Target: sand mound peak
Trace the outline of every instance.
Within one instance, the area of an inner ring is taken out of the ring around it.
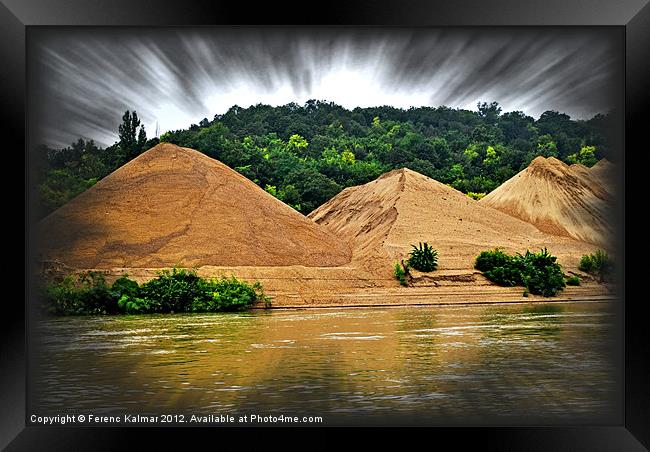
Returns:
[[[39,225],[43,260],[54,259],[76,268],[144,267],[157,268],[179,265],[184,267],[217,266],[281,266],[285,265],[334,266],[350,262],[350,251],[348,246],[293,209],[279,201],[243,176],[222,163],[194,150],[161,142],[100,181],[94,186],[45,218]]]
[[[408,168],[404,167],[396,169],[395,169],[385,173],[379,176],[378,179],[390,178],[391,177],[398,175],[406,175],[414,177],[417,176],[421,176],[421,174],[414,171]]]
[[[444,184],[411,170],[400,169],[389,172],[366,184],[348,188],[308,215],[315,221],[325,226],[340,236],[348,239],[353,252],[353,262],[390,278],[393,263],[407,257],[413,243],[427,242],[440,252],[440,269],[472,269],[475,257],[481,251],[499,246],[512,252],[521,252],[546,246],[559,255],[570,256],[569,263],[574,264],[580,252],[591,248],[573,240],[550,236],[543,233],[530,224],[473,200],[464,194]]]
[[[599,161],[593,166],[589,169],[590,175],[592,179],[598,182],[605,187],[608,191],[613,192],[615,175],[614,176],[615,168],[613,164],[605,158],[604,158]]]
[[[608,168],[614,165],[606,158],[602,158],[602,159],[592,166],[592,170],[599,170],[604,168]]]
[[[159,153],[168,152],[176,153],[177,152],[183,152],[187,149],[171,143],[165,142],[161,142],[138,156],[135,158],[154,155]]]
[[[385,179],[390,178],[394,176],[398,176],[402,175],[406,172],[407,168],[397,168],[399,169],[394,169],[379,176],[377,179]]]
[[[483,198],[480,203],[494,208],[535,225],[542,231],[556,235],[567,236],[607,247],[611,236],[609,213],[610,194],[600,181],[594,179],[589,168],[582,165],[568,165],[554,158],[536,157],[530,165]]]
[[[563,179],[569,177],[575,177],[578,175],[572,171],[569,165],[554,157],[545,158],[545,157],[540,156],[533,159],[527,168],[529,172],[543,178],[552,180]]]
[[[555,157],[551,156],[552,157],[536,156],[531,162],[529,166],[532,167],[540,166],[545,167],[553,167],[564,168],[568,167],[568,165]]]
[[[449,196],[459,196],[465,200],[465,195],[449,186],[439,182],[436,180],[408,168],[399,168],[383,174],[369,184],[377,181],[377,185],[382,187],[382,189],[391,189],[397,192],[403,192],[406,190],[417,189],[420,184],[427,184],[428,191],[434,191],[439,193],[443,193]],[[378,181],[384,181],[382,184]],[[352,189],[357,187],[348,187]]]

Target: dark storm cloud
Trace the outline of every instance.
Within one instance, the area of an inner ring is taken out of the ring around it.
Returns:
[[[604,29],[492,29],[480,28],[458,29],[255,29],[100,29],[58,29],[36,31],[31,41],[30,94],[34,100],[30,118],[39,140],[54,145],[65,145],[81,136],[106,144],[114,143],[121,116],[126,109],[137,110],[151,137],[157,120],[162,131],[184,127],[223,112],[233,105],[302,103],[311,98],[333,101],[346,107],[388,105],[403,107],[429,105],[474,109],[478,101],[498,101],[505,111],[519,110],[536,117],[546,110],[558,110],[583,119],[612,108],[612,81],[619,64],[613,35]]]

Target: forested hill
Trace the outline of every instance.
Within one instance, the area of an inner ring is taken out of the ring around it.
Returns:
[[[407,110],[386,106],[348,110],[336,104],[310,100],[304,105],[290,104],[277,107],[259,105],[248,108],[232,107],[228,112],[185,129],[165,133],[159,139],[198,150],[229,165],[286,203],[304,213],[310,212],[346,187],[365,183],[394,168],[407,167],[477,197],[490,191],[525,167],[536,156],[555,156],[569,163],[578,162],[590,166],[603,157],[616,161],[612,151],[612,116],[600,114],[588,120],[573,120],[568,115],[554,111],[546,111],[537,120],[520,112],[503,112],[497,103],[480,103],[476,111],[438,107],[411,108]],[[149,140],[135,113],[126,112],[119,130],[119,141],[104,149],[81,139],[69,148],[58,150],[42,147],[38,150],[37,171],[39,208],[41,216],[58,207],[124,163],[157,143],[157,139]]]

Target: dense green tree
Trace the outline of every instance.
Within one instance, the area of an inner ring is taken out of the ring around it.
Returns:
[[[144,150],[146,149],[144,147],[147,141],[147,137],[144,125],[142,125],[139,130],[136,145],[136,149],[140,152]]]
[[[492,102],[488,104],[487,102],[479,102],[477,105],[478,113],[479,117],[483,119],[487,124],[496,124],[497,121],[502,110],[501,109],[497,102]]]
[[[137,130],[140,125],[140,121],[135,110],[132,115],[131,112],[126,110],[122,118],[122,123],[118,127],[119,145],[124,149],[131,149],[135,147]]]
[[[579,153],[569,155],[566,160],[570,163],[578,163],[590,167],[594,165],[598,160],[596,157],[596,148],[593,146],[583,146]]]
[[[137,115],[136,111],[131,112],[126,110],[122,118],[122,122],[118,127],[118,134],[119,140],[118,144],[124,161],[127,161],[135,157],[144,150],[143,148],[147,140],[144,126],[141,126],[141,122]]]
[[[534,119],[520,111],[504,113],[499,119],[499,128],[502,130],[504,139],[507,143],[511,143],[518,139],[525,140],[530,140],[531,138],[537,131],[534,126]]]
[[[260,104],[245,108],[235,105],[224,114],[192,124],[186,129],[166,132],[161,137],[148,140],[136,112],[126,111],[118,128],[118,142],[104,149],[98,148],[92,140],[80,140],[63,149],[37,148],[32,172],[37,183],[40,214],[45,214],[69,200],[115,169],[161,141],[168,142],[195,149],[228,165],[297,210],[307,214],[347,186],[365,183],[394,168],[407,167],[467,193],[488,193],[527,165],[538,155],[591,165],[604,156],[613,159],[619,123],[609,114],[599,114],[586,121],[577,121],[558,111],[546,111],[536,120],[520,111],[504,112],[496,102],[480,102],[475,111],[445,107],[423,107],[404,109],[388,106],[346,109],[331,102],[309,100],[303,106],[293,103],[276,107]]]
[[[536,154],[546,157],[558,157],[558,150],[557,145],[553,138],[550,134],[544,134],[539,137],[537,141],[537,150]]]

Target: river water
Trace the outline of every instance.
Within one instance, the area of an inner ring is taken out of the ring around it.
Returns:
[[[617,398],[619,375],[611,356],[614,334],[611,306],[605,303],[546,303],[542,304],[353,309],[276,310],[229,314],[113,316],[51,319],[35,324],[29,411],[38,414],[179,414],[321,416],[324,424],[368,423],[477,424],[519,423],[570,424],[616,420],[621,408]]]

